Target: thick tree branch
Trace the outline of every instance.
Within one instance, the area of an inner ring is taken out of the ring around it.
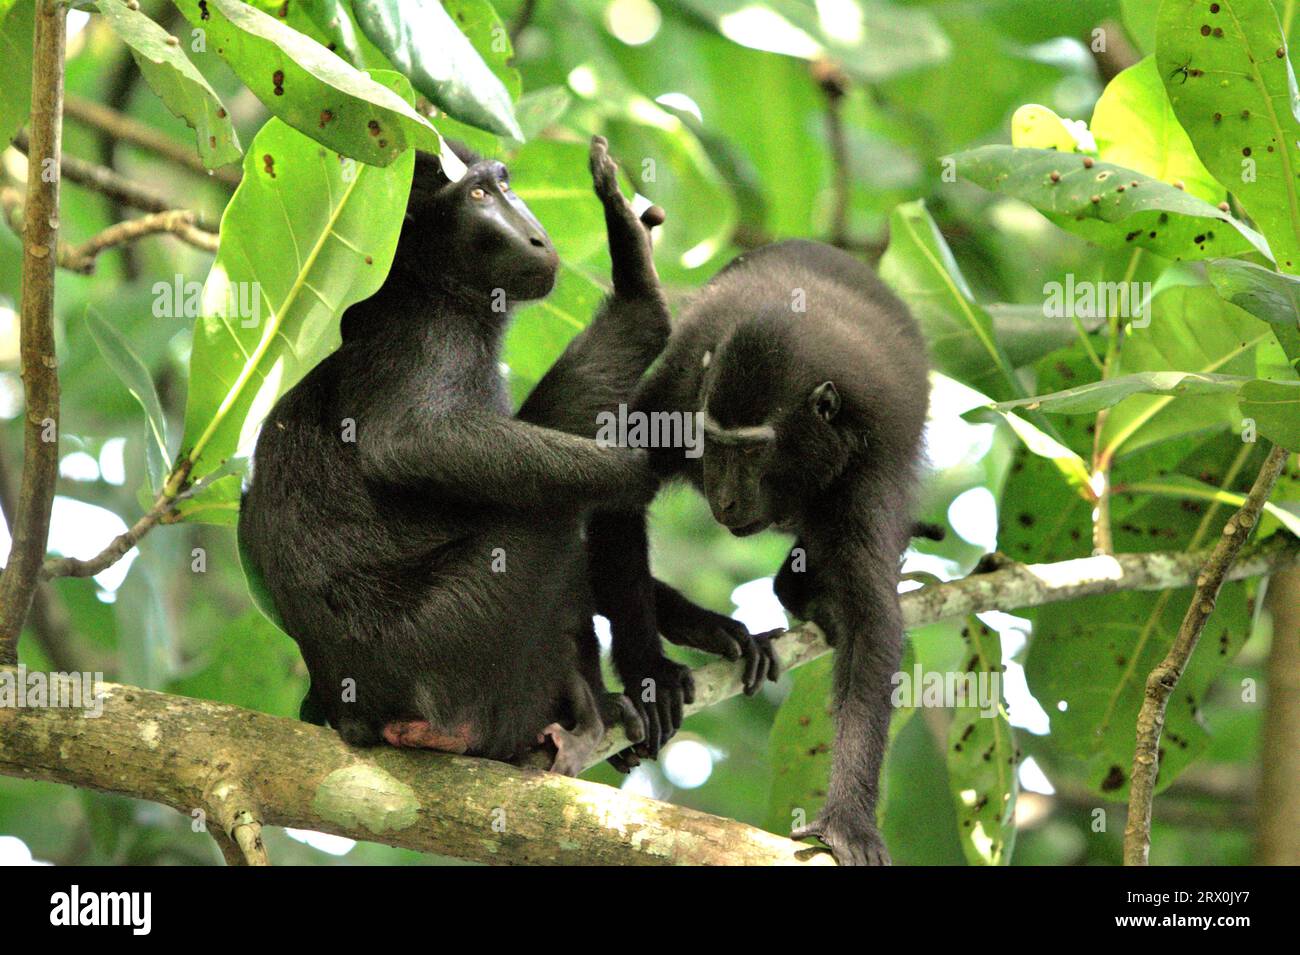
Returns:
[[[28,165],[27,204],[24,232],[21,292],[20,353],[25,396],[24,459],[19,499],[12,518],[13,539],[9,561],[0,580],[0,664],[17,661],[17,642],[33,597],[45,552],[58,468],[59,387],[53,326],[54,278],[58,234],[63,66],[66,35],[66,7],[54,0],[38,0],[34,20],[31,113],[31,160]]]
[[[0,707],[0,774],[59,782],[162,802],[189,814],[203,810],[226,857],[234,862],[264,864],[259,828],[264,825],[295,826],[482,862],[558,864],[829,864],[827,853],[738,823],[586,782],[481,760],[384,748],[350,750],[332,731],[221,704],[102,683],[104,713],[95,719],[76,709]],[[1191,585],[1207,558],[1205,554],[1152,553],[1094,557],[1043,565],[1019,565],[913,591],[901,598],[907,627],[986,610],[1008,610],[1119,590],[1160,590]],[[1225,573],[1232,581],[1300,565],[1300,542],[1280,536],[1242,556]],[[718,661],[696,669],[695,711],[741,692],[739,664]],[[783,663],[793,667],[830,651],[816,627],[806,624],[775,641]],[[603,756],[627,745],[623,737],[610,733],[603,744]]]
[[[1196,578],[1196,588],[1178,632],[1164,659],[1148,675],[1143,702],[1137,721],[1135,754],[1131,778],[1128,815],[1124,835],[1124,860],[1126,865],[1146,865],[1148,861],[1152,804],[1159,765],[1159,747],[1167,704],[1213,611],[1220,591],[1234,563],[1258,521],[1259,515],[1286,461],[1288,451],[1276,445],[1267,457],[1243,505],[1225,524],[1220,538]]]
[[[900,597],[905,625],[908,629],[946,619],[992,610],[1010,611],[1088,596],[1131,590],[1154,591],[1191,586],[1210,555],[1205,551],[1187,553],[1165,552],[1096,556],[1047,564],[1013,564],[1008,568],[907,592]],[[1245,579],[1300,565],[1300,542],[1280,534],[1242,556],[1228,569],[1227,580]],[[737,664],[719,660],[694,669],[695,702],[685,707],[687,716],[742,692],[741,669]],[[783,671],[808,662],[831,651],[820,630],[809,622],[774,640]],[[622,731],[611,731],[596,751],[593,764],[628,746]]]
[[[65,101],[65,116],[92,127],[112,139],[140,147],[205,178],[212,178],[231,186],[237,186],[241,179],[239,166],[229,165],[213,170],[207,169],[195,151],[192,143],[188,146],[173,139],[155,128],[100,103],[70,95]]]
[[[483,760],[393,749],[352,750],[332,730],[212,702],[102,682],[103,714],[93,718],[81,709],[0,707],[0,773],[108,791],[163,803],[189,815],[201,809],[220,844],[234,842],[245,862],[265,863],[265,852],[258,847],[260,825],[293,826],[485,863],[653,865],[660,864],[831,864],[825,852],[746,825],[584,781]]]

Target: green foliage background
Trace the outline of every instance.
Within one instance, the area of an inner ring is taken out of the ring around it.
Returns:
[[[676,304],[743,248],[781,237],[830,238],[842,195],[847,244],[875,261],[926,327],[938,371],[979,394],[936,402],[935,417],[995,421],[985,442],[927,478],[924,517],[944,524],[957,496],[984,487],[999,501],[998,547],[1017,560],[1047,562],[1090,553],[1089,477],[1098,449],[1114,462],[1116,550],[1180,549],[1212,541],[1266,452],[1241,438],[1246,418],[1269,440],[1300,448],[1296,254],[1300,247],[1297,120],[1285,47],[1297,37],[1296,0],[1222,0],[1239,25],[1214,35],[1209,1],[1033,0],[540,0],[210,0],[206,3],[98,0],[69,43],[67,93],[107,104],[191,147],[212,167],[244,159],[239,192],[67,120],[64,152],[107,164],[221,224],[221,251],[214,257],[162,238],[101,256],[94,276],[57,275],[63,454],[126,462],[124,481],[105,468],[67,472],[59,493],[133,521],[181,460],[212,481],[182,506],[183,522],[152,532],[121,582],[59,579],[51,586],[75,662],[119,680],[293,717],[307,682],[295,645],[253,606],[234,537],[242,455],[271,401],[336,343],[338,313],[376,288],[389,263],[411,174],[411,144],[437,151],[441,134],[510,161],[515,187],[552,233],[564,265],[555,293],[517,315],[506,356],[516,397],[524,396],[598,303],[609,270],[601,215],[586,172],[586,139],[605,134],[634,189],[669,212],[655,249],[659,271]],[[1116,863],[1141,682],[1176,630],[1188,594],[1121,594],[1026,612],[1008,631],[1006,619],[950,621],[913,632],[904,668],[1000,673],[1009,631],[1033,629],[1015,656],[1052,724],[1049,733],[1027,733],[1004,707],[990,720],[964,709],[900,708],[885,773],[884,830],[896,863]],[[1251,860],[1250,796],[1262,713],[1242,681],[1258,680],[1269,637],[1254,584],[1229,586],[1170,710],[1151,861],[1237,865]],[[657,796],[779,831],[817,810],[830,762],[825,659],[749,700],[732,700],[690,718],[678,740],[707,751],[712,769],[700,785],[650,764],[629,783]],[[184,818],[155,805],[0,777],[0,836],[19,836],[37,858],[86,863],[215,863],[216,848]],[[790,543],[774,533],[739,542],[714,525],[700,499],[678,489],[654,505],[655,569],[702,604],[729,612],[736,586],[772,575]],[[14,482],[21,462],[21,388],[16,369],[20,243],[0,227],[0,464]],[[1115,314],[1091,323],[1043,314],[1047,287],[1070,280],[1153,282],[1148,324],[1127,329]],[[32,0],[0,0],[0,133],[9,136],[26,122]],[[439,860],[368,844],[333,857],[276,831],[267,840],[277,863],[422,863]],[[65,183],[60,228],[79,242],[123,216],[102,196]],[[267,292],[261,324],[233,327],[218,307],[229,286],[254,280]],[[825,61],[843,70],[849,89],[839,106],[847,166],[837,165],[826,98],[813,77]],[[1300,482],[1293,468],[1280,483],[1260,536],[1300,527]],[[920,567],[960,577],[982,551],[952,531]],[[1057,792],[1019,792],[1016,769],[1029,755]],[[28,667],[50,666],[47,648],[29,632],[20,650]],[[6,185],[21,184],[21,158],[10,149],[0,167]],[[1242,178],[1242,149],[1253,148],[1257,176]],[[1137,63],[1107,82],[1106,68],[1126,56]],[[1209,83],[1251,69],[1253,82]],[[620,784],[603,766],[589,777]]]

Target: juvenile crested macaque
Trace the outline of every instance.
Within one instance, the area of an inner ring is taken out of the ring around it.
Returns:
[[[601,678],[583,528],[593,507],[643,507],[658,486],[642,451],[596,443],[596,412],[626,400],[668,336],[668,313],[654,272],[648,233],[620,192],[604,139],[592,141],[591,170],[606,216],[613,271],[613,293],[514,418],[500,367],[502,339],[514,304],[550,293],[558,261],[547,232],[511,188],[505,165],[463,153],[469,172],[450,182],[435,157],[420,154],[394,262],[382,289],[344,314],[341,346],[280,398],[264,423],[240,517],[240,538],[288,630],[298,643],[312,679],[302,718],[332,724],[351,745],[393,744],[518,761],[545,745],[558,772],[580,772],[608,725],[621,724],[633,741],[643,736],[643,723],[625,697],[606,692]]]
[[[702,490],[716,519],[740,537],[775,527],[797,538],[775,581],[776,594],[793,616],[818,623],[835,649],[832,703],[836,730],[828,797],[817,819],[791,833],[793,838],[820,837],[842,864],[886,864],[890,860],[875,821],[878,781],[891,713],[891,676],[899,667],[903,630],[898,597],[899,559],[912,533],[912,501],[928,399],[926,344],[906,308],[865,264],[829,245],[791,240],[744,254],[719,273],[687,308],[658,363],[637,391],[635,410],[703,413],[704,454],[692,459],[679,448],[651,449],[652,466],[664,477],[684,476]],[[598,514],[590,539],[600,551],[592,568],[642,583],[623,587],[620,603],[606,611],[616,634],[622,629],[673,630],[675,616],[691,613],[683,598],[666,605],[650,577],[643,512]]]

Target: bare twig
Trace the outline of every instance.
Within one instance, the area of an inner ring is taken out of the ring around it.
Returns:
[[[46,561],[40,572],[44,578],[69,576],[76,577],[90,577],[102,572],[117,562],[137,544],[141,538],[157,524],[164,521],[173,510],[190,471],[191,463],[186,458],[172,473],[163,489],[147,512],[143,515],[125,532],[117,537],[96,556],[86,560],[68,557],[52,558]]]
[[[62,176],[69,181],[98,192],[123,204],[146,212],[161,213],[172,211],[176,204],[161,193],[140,185],[109,169],[71,156],[63,156],[61,163]],[[204,231],[216,232],[218,227],[201,214],[196,213],[195,224]],[[30,155],[28,137],[21,131],[14,139],[14,145],[21,151]]]
[[[19,497],[12,519],[13,535],[10,558],[0,581],[0,663],[17,661],[17,642],[33,597],[45,552],[58,468],[59,387],[53,327],[54,277],[58,233],[63,69],[66,34],[66,7],[60,3],[41,0],[36,6],[33,46],[31,117],[31,150],[34,157],[28,167],[28,195],[23,244],[20,352],[26,404],[23,472]]]
[[[172,234],[191,245],[204,251],[215,252],[218,246],[218,236],[195,227],[195,214],[187,210],[175,209],[117,223],[77,246],[60,240],[57,247],[57,266],[81,274],[93,274],[97,257],[106,250],[150,235]],[[22,197],[16,190],[0,186],[0,201],[10,225],[21,236]]]
[[[207,169],[193,147],[176,141],[159,130],[100,103],[70,95],[65,102],[65,116],[92,127],[113,139],[140,147],[205,178],[214,179],[230,186],[237,186],[241,178],[239,166],[229,165],[212,170]]]
[[[1148,675],[1143,703],[1137,719],[1135,752],[1131,778],[1128,815],[1124,836],[1124,860],[1126,865],[1146,865],[1148,861],[1152,804],[1159,765],[1159,747],[1167,703],[1191,656],[1232,566],[1257,523],[1259,515],[1286,461],[1287,451],[1276,445],[1266,459],[1243,505],[1225,524],[1220,538],[1196,579],[1196,588],[1177,635],[1163,660]]]
[[[840,248],[849,247],[848,222],[852,177],[849,152],[842,117],[842,103],[848,91],[848,76],[831,60],[819,59],[811,63],[810,70],[824,97],[826,104],[826,127],[833,164],[832,188],[834,197],[829,242]]]

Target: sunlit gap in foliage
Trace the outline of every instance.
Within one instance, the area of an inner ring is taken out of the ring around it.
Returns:
[[[352,851],[356,845],[356,841],[349,838],[315,831],[287,828],[283,831],[291,838],[312,848],[332,856],[339,857],[346,855]]]
[[[99,553],[107,543],[129,529],[120,516],[105,508],[59,495],[55,497],[52,509],[48,550],[51,554],[88,560]],[[116,594],[140,551],[133,547],[117,562],[93,578],[99,587],[97,595],[102,602],[111,603],[116,600]],[[11,545],[11,538],[6,524],[0,524],[0,563],[7,562]]]
[[[35,859],[26,843],[18,837],[12,836],[0,836],[0,867],[17,866],[48,866],[54,863]]]
[[[632,46],[642,45],[651,41],[658,33],[662,24],[662,15],[657,5],[649,0],[612,0],[604,9],[604,22],[610,33],[623,43]]]
[[[721,16],[719,20],[719,31],[729,39],[743,46],[758,50],[804,58],[811,58],[821,54],[822,46],[805,32],[789,23],[784,17],[765,7],[754,5]]]
[[[571,89],[577,94],[585,98],[592,98],[598,93],[598,83],[595,71],[589,65],[579,65],[571,70],[566,78]]]
[[[671,784],[680,789],[693,789],[702,786],[710,777],[713,771],[716,756],[721,752],[710,746],[702,739],[691,734],[680,734],[671,741],[660,755],[660,769]]]
[[[693,115],[696,120],[702,123],[703,118],[701,109],[696,101],[685,93],[679,92],[669,92],[655,98],[655,102],[663,106]]]
[[[864,13],[856,0],[816,0],[816,7],[821,28],[827,37],[844,46],[855,47],[865,39]]]

